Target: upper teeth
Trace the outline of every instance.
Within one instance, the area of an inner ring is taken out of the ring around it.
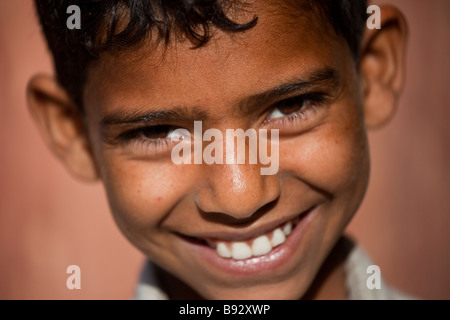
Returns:
[[[288,222],[282,226],[275,229],[268,233],[246,241],[229,242],[219,241],[216,244],[216,251],[219,256],[225,258],[232,258],[236,260],[242,260],[250,258],[254,256],[261,256],[267,254],[274,248],[282,244],[286,241],[286,237],[292,232],[292,222]],[[271,232],[271,236],[269,236]]]

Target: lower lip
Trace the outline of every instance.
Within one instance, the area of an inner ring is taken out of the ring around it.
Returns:
[[[202,260],[207,264],[226,273],[229,273],[235,275],[261,275],[272,272],[284,265],[293,257],[295,252],[297,251],[305,230],[311,219],[316,208],[314,208],[304,213],[295,227],[284,243],[276,247],[269,253],[263,256],[254,257],[244,260],[225,259],[218,256],[215,250],[204,244],[189,243],[190,247],[194,247],[194,254],[198,254],[201,260]]]

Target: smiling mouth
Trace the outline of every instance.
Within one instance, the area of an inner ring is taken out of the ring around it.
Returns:
[[[249,258],[262,256],[270,253],[274,248],[279,246],[285,242],[287,237],[291,234],[293,228],[296,224],[299,218],[295,218],[294,221],[289,221],[280,226],[276,227],[262,235],[243,241],[234,241],[206,240],[209,246],[216,250],[216,252],[220,257],[229,259],[240,260],[250,259]]]
[[[275,248],[286,242],[292,231],[303,217],[308,213],[309,210],[294,218],[277,226],[257,236],[240,241],[232,241],[220,239],[208,238],[183,237],[190,241],[207,246],[213,249],[220,258],[232,260],[244,260],[256,257],[259,257],[270,254]]]

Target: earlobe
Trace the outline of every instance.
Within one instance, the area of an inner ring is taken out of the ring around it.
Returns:
[[[45,141],[50,148],[65,165],[70,172],[75,176],[84,180],[96,180],[98,177],[94,159],[84,130],[81,116],[76,107],[71,100],[66,92],[58,83],[54,78],[44,75],[39,75],[32,78],[29,82],[27,90],[27,97],[29,110],[38,127],[39,130]]]
[[[362,43],[360,62],[360,67],[363,86],[365,121],[367,127],[372,128],[382,126],[390,120],[396,111],[399,97],[404,85],[405,61],[405,57],[407,34],[407,26],[406,21],[401,13],[395,8],[388,6],[383,6],[381,9],[381,29],[366,30]]]

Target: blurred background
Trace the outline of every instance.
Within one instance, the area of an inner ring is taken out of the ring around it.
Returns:
[[[52,73],[51,61],[41,35],[31,0],[0,0],[0,299],[131,299],[144,257],[120,234],[109,212],[104,192],[100,184],[86,184],[73,179],[45,146],[27,112],[25,92],[28,79],[35,73]],[[420,298],[429,299],[450,299],[450,65],[450,0],[392,0],[391,2],[404,12],[409,23],[410,31],[407,65],[407,83],[397,115],[389,125],[369,134],[372,154],[372,174],[368,192],[361,208],[347,230],[369,253],[388,283]],[[68,290],[66,286],[66,268],[73,263],[81,267],[81,290]],[[373,1],[377,4],[389,1]]]

